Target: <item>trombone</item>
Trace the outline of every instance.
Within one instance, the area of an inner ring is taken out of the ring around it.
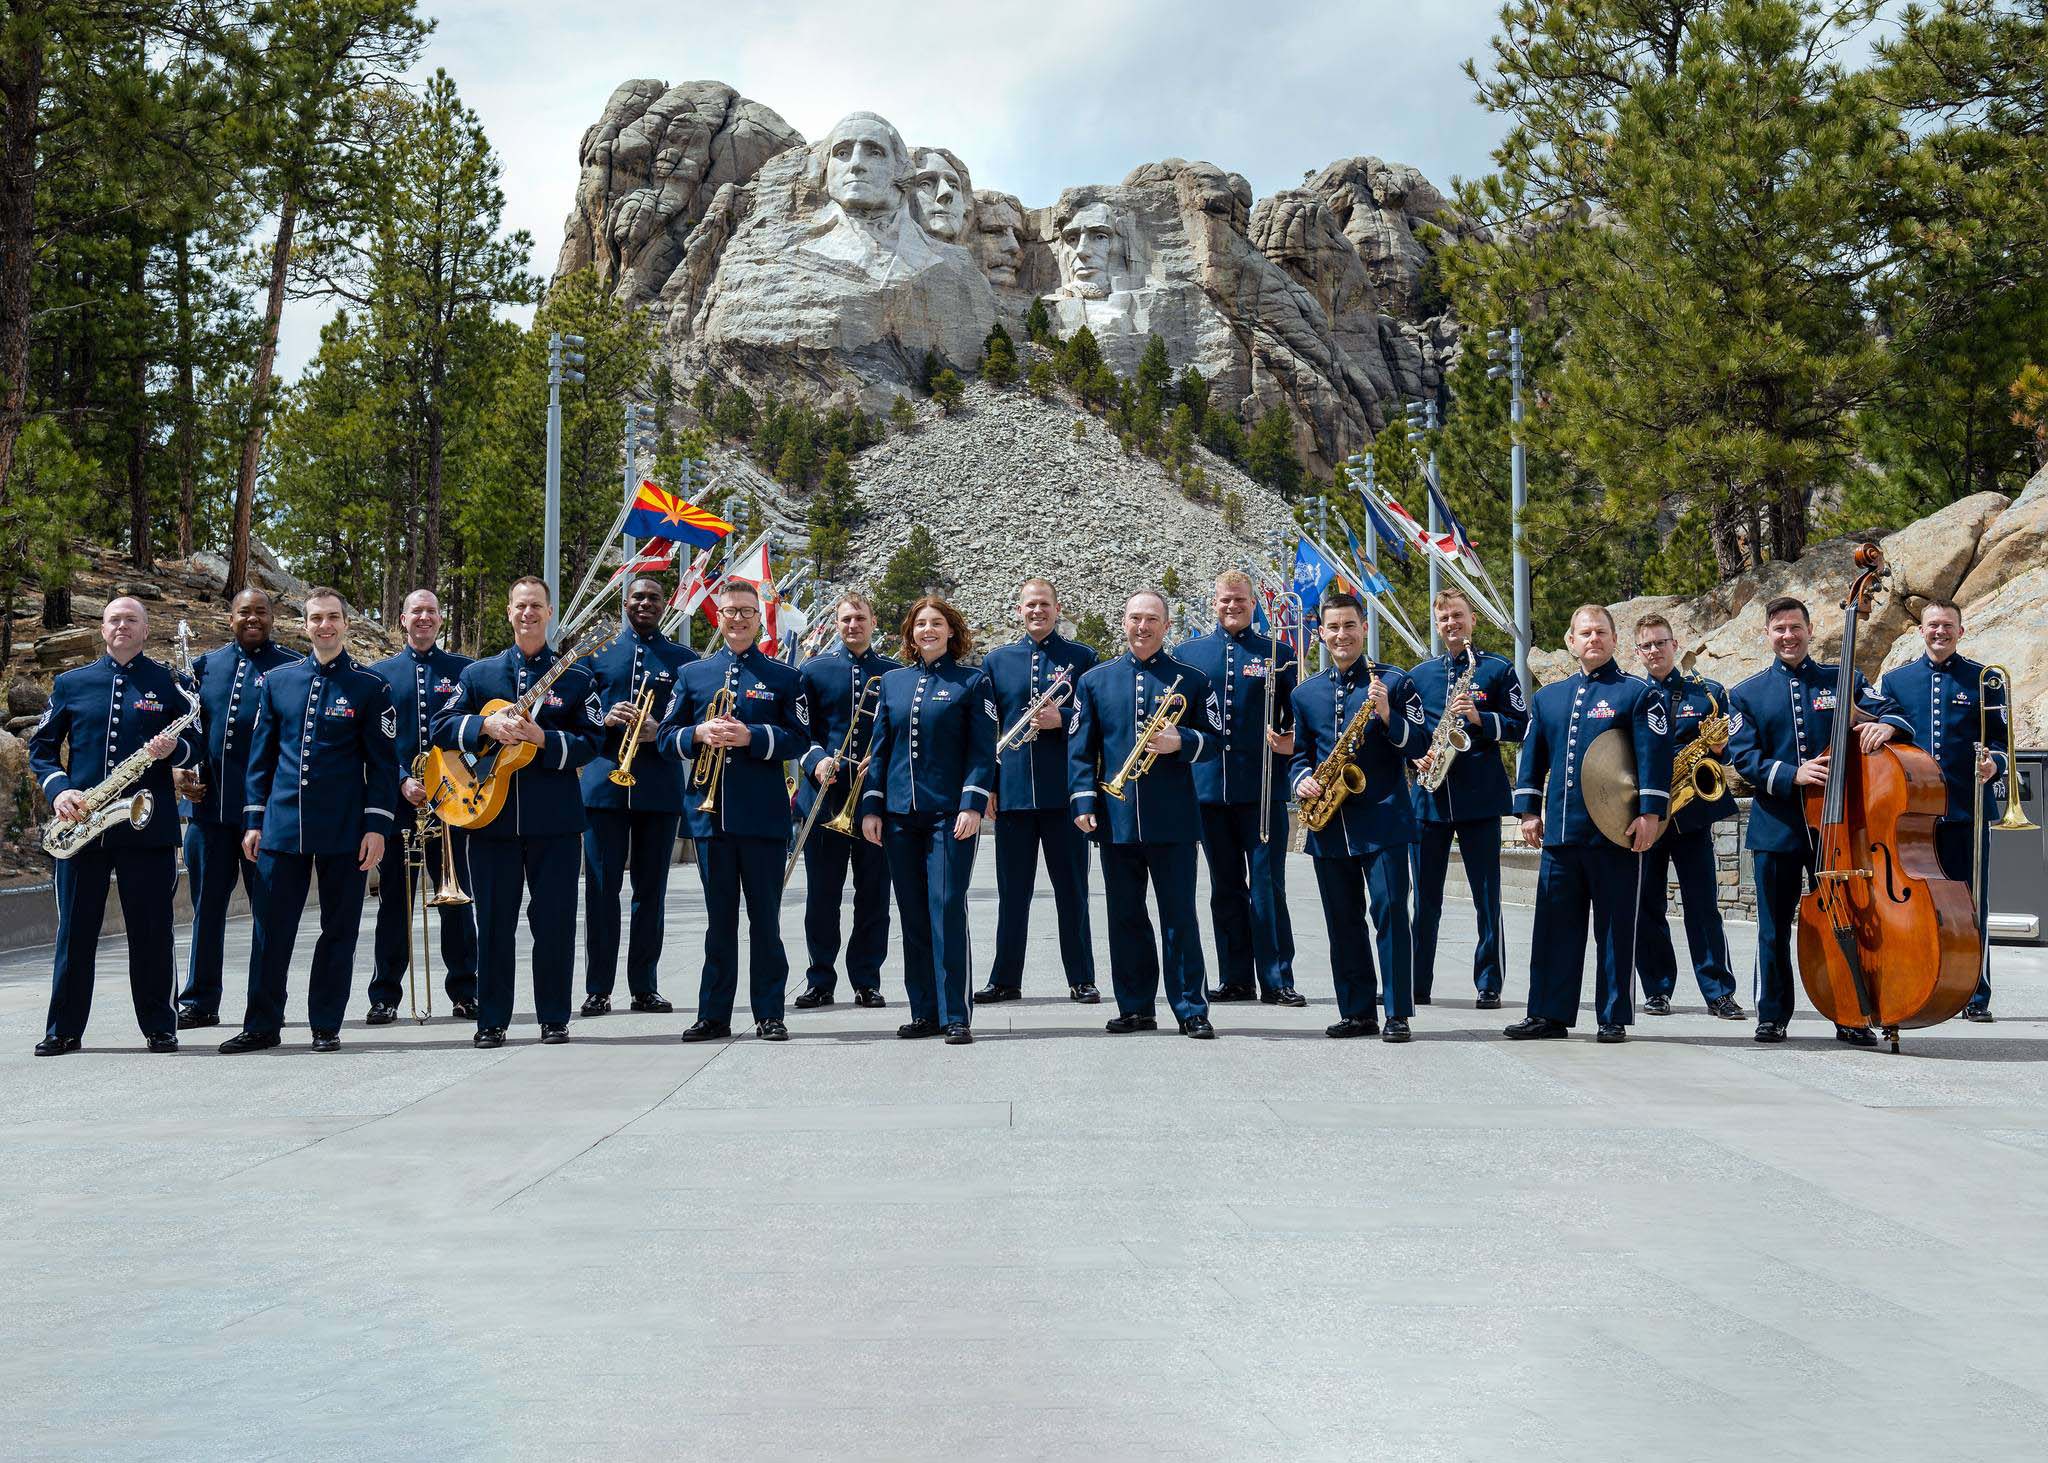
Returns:
[[[696,752],[692,766],[692,786],[707,789],[696,811],[708,813],[716,810],[728,748],[719,747],[700,747]],[[706,710],[705,721],[733,716],[738,699],[730,686],[724,686],[716,693]]]
[[[866,680],[855,702],[846,732],[832,756],[838,767],[845,768],[850,758],[862,717],[873,723],[878,714],[880,698],[880,676]],[[850,837],[855,836],[854,816],[861,793],[869,758],[865,756],[856,763],[851,785],[840,811],[823,824],[827,830]],[[803,821],[786,863],[783,882],[786,888],[806,841],[830,793],[830,783],[818,789],[812,808]],[[869,756],[873,753],[871,730]]]
[[[623,738],[617,765],[608,775],[610,783],[631,789],[638,781],[630,769],[644,738],[645,729],[651,717],[654,689],[651,682],[632,698],[634,718]]]
[[[416,811],[414,828],[403,833],[403,860],[406,882],[408,949],[408,992],[413,1018],[423,1024],[432,1014],[432,981],[428,980],[425,1010],[420,1005],[418,975],[421,957],[431,948],[428,909],[470,905],[473,900],[460,885],[453,860],[451,827],[434,813],[440,790],[436,788]],[[426,876],[427,844],[438,836],[442,851],[438,888],[431,887]],[[412,777],[424,782],[429,756],[424,752],[414,759]],[[417,932],[412,915],[416,909],[418,914]]]
[[[1116,774],[1102,785],[1102,791],[1112,797],[1120,800],[1124,798],[1126,785],[1148,772],[1156,761],[1158,753],[1148,750],[1148,744],[1154,735],[1169,725],[1177,725],[1187,709],[1187,698],[1177,690],[1182,678],[1177,676],[1146,723],[1141,727],[1130,752]]]
[[[1979,734],[1975,747],[1980,756],[1986,749],[1992,711],[1987,694],[1995,682],[2001,701],[1997,709],[2004,723],[2007,776],[2009,788],[2005,813],[1990,827],[2000,831],[2034,831],[2040,826],[2027,819],[2019,804],[2014,730],[2010,695],[2010,672],[2003,664],[1982,665],[1978,678]],[[1988,902],[1985,896],[1986,817],[1985,804],[1988,789],[1980,783],[1973,790],[1971,886],[1982,957],[1988,960]]]
[[[1274,596],[1271,624],[1273,649],[1266,668],[1264,733],[1276,730],[1275,718],[1283,645],[1292,648],[1297,684],[1304,674],[1303,643],[1305,636],[1305,608],[1301,597],[1296,591],[1284,590]],[[1261,778],[1259,820],[1259,838],[1262,845],[1270,842],[1270,833],[1274,751],[1261,735]],[[1291,614],[1292,638],[1282,640]]]

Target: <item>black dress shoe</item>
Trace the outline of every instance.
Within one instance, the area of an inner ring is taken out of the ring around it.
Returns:
[[[277,1033],[257,1033],[244,1030],[221,1044],[218,1050],[223,1054],[239,1054],[275,1048],[281,1044],[281,1036]]]
[[[1963,1015],[1969,1021],[1988,1024],[1994,1022],[1995,1018],[1987,1006],[1970,1005],[1965,1008]]]
[[[1293,1008],[1305,1008],[1308,1003],[1305,997],[1292,987],[1288,987],[1262,993],[1260,997],[1261,1004],[1276,1005]]]
[[[785,1042],[789,1040],[789,1033],[783,1020],[770,1018],[756,1022],[756,1035],[761,1041],[776,1042]]]
[[[1759,1021],[1754,1034],[1754,1040],[1759,1043],[1768,1044],[1783,1043],[1787,1038],[1786,1028],[1782,1023]]]
[[[1708,1010],[1711,1015],[1724,1020],[1740,1020],[1745,1018],[1746,1013],[1740,1004],[1731,996],[1726,996],[1709,1005]]]
[[[1628,1039],[1627,1028],[1621,1024],[1599,1024],[1596,1035],[1596,1042],[1600,1044],[1616,1044],[1624,1042]]]
[[[831,990],[814,986],[809,986],[793,1000],[792,1005],[797,1009],[812,1009],[835,1004],[835,996]]]
[[[1667,1016],[1673,1013],[1670,998],[1662,995],[1654,995],[1646,998],[1640,1008],[1645,1015]]]
[[[1421,992],[1413,994],[1414,1005],[1427,1006],[1433,1004],[1433,997],[1431,992]]]
[[[366,1014],[365,1021],[366,1026],[379,1026],[396,1022],[398,1014],[396,1007],[373,1003]]]
[[[146,1050],[152,1053],[176,1053],[179,1049],[179,1040],[174,1033],[165,1032],[150,1034],[146,1039]]]
[[[219,1026],[219,1017],[217,1013],[206,1013],[193,1006],[180,1006],[177,1015],[177,1028],[182,1029],[190,1029]]]
[[[1210,1003],[1251,1002],[1257,994],[1253,986],[1232,984],[1207,990],[1206,997]]]
[[[1480,992],[1475,1001],[1475,1009],[1484,1010],[1500,1009],[1502,1003],[1500,995],[1494,992]]]
[[[674,1008],[671,1002],[657,992],[634,996],[630,1003],[630,1009],[634,1012],[653,1014],[671,1014]]]
[[[1852,1027],[1837,1024],[1834,1035],[1839,1042],[1859,1047],[1876,1047],[1878,1039],[1876,1033],[1866,1027]]]
[[[971,1044],[974,1040],[970,1028],[964,1023],[954,1023],[945,1027],[944,1040],[946,1044],[955,1045]]]
[[[313,1031],[311,1041],[311,1050],[318,1052],[334,1052],[340,1049],[338,1033],[334,1031]]]
[[[1369,1017],[1346,1017],[1327,1027],[1325,1032],[1326,1036],[1335,1039],[1347,1039],[1379,1035],[1381,1030],[1378,1020]]]
[[[1404,1018],[1389,1018],[1385,1023],[1381,1036],[1383,1042],[1397,1044],[1409,1042],[1412,1036],[1408,1020]]]
[[[480,1049],[502,1048],[506,1040],[506,1030],[502,1028],[483,1028],[476,1032],[472,1040],[473,1046]]]
[[[77,1037],[48,1037],[37,1044],[34,1050],[36,1056],[50,1056],[66,1054],[78,1051],[81,1045],[81,1039]]]
[[[588,995],[581,1004],[578,1014],[583,1017],[592,1017],[611,1013],[612,1003],[610,997],[605,995]]]
[[[973,993],[972,1000],[976,1005],[989,1005],[1021,999],[1021,987],[1006,987],[991,983]]]
[[[1180,1033],[1193,1039],[1212,1040],[1216,1038],[1216,1033],[1207,1017],[1198,1015],[1181,1020],[1179,1024]]]
[[[457,1000],[452,1003],[450,1011],[451,1019],[468,1021],[476,1019],[478,1012],[478,1004],[473,1000],[465,1001]]]
[[[567,1023],[542,1023],[540,1027],[540,1035],[539,1039],[542,1044],[566,1044],[570,1039]]]
[[[877,988],[855,988],[853,995],[854,1004],[859,1007],[874,1008],[884,1008],[887,1003],[881,991]]]
[[[1569,1028],[1562,1023],[1548,1018],[1531,1015],[1505,1029],[1503,1035],[1512,1040],[1549,1039],[1563,1039],[1569,1036]]]
[[[1111,1034],[1130,1034],[1140,1032],[1158,1030],[1158,1022],[1155,1016],[1147,1014],[1121,1014],[1105,1023],[1105,1030]]]
[[[934,1018],[916,1018],[898,1027],[897,1034],[900,1039],[920,1039],[940,1035],[942,1031],[940,1024]]]
[[[683,1032],[679,1039],[684,1042],[698,1042],[728,1038],[731,1034],[731,1026],[725,1022],[713,1022],[700,1018]]]
[[[1078,1004],[1099,1004],[1101,999],[1098,988],[1093,984],[1070,985],[1070,1000]]]

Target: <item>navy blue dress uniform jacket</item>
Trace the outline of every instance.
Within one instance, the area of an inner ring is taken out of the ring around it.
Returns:
[[[1076,693],[1077,714],[1069,734],[1069,816],[1092,814],[1098,819],[1094,840],[1116,844],[1191,844],[1200,841],[1201,821],[1192,768],[1221,756],[1223,738],[1220,702],[1206,675],[1161,649],[1142,662],[1129,651],[1082,674]],[[1125,784],[1123,799],[1111,798],[1100,789],[1123,766],[1139,735],[1175,683],[1188,704],[1178,723],[1182,741],[1178,753],[1158,758],[1148,773]]]
[[[201,721],[205,745],[203,772],[207,792],[191,804],[191,817],[202,823],[243,827],[242,803],[259,696],[267,673],[300,660],[299,654],[268,640],[253,651],[244,651],[236,641],[205,653],[192,661],[203,710]]]
[[[114,766],[138,750],[191,708],[171,668],[140,653],[123,666],[108,655],[54,679],[49,706],[28,737],[31,769],[48,801],[67,791],[87,792],[106,778]],[[129,792],[148,791],[154,798],[154,815],[140,830],[120,823],[95,842],[110,849],[176,847],[181,838],[171,769],[200,765],[205,751],[197,724],[184,729],[171,756],[153,762]],[[68,768],[59,757],[68,751]]]
[[[992,686],[983,668],[966,666],[947,655],[930,664],[916,664],[893,670],[883,677],[872,764],[860,811],[898,816],[942,815],[948,819],[964,810],[986,815],[994,781],[998,712]]]
[[[1477,725],[1463,723],[1471,746],[1456,756],[1442,785],[1433,792],[1417,784],[1412,795],[1416,814],[1422,823],[1441,824],[1500,818],[1512,811],[1511,786],[1498,748],[1523,740],[1529,721],[1527,706],[1510,661],[1494,653],[1481,651],[1469,692],[1480,719]],[[1423,705],[1425,737],[1408,751],[1411,761],[1425,754],[1446,706],[1450,689],[1465,669],[1466,657],[1444,654],[1423,661],[1407,673]]]
[[[1219,757],[1195,764],[1194,776],[1199,802],[1204,805],[1257,805],[1260,799],[1262,732],[1267,720],[1266,700],[1268,683],[1275,683],[1272,728],[1283,732],[1293,724],[1292,696],[1297,680],[1290,652],[1276,668],[1273,640],[1249,628],[1234,634],[1218,627],[1175,648],[1174,657],[1202,672],[1218,693],[1223,721],[1223,748]],[[1289,797],[1286,763],[1275,754],[1269,800],[1283,804]]]
[[[810,713],[798,671],[752,647],[736,658],[724,645],[683,669],[676,701],[657,732],[657,745],[662,755],[680,764],[688,833],[701,840],[720,834],[785,841],[789,835],[791,816],[783,762],[801,757],[811,744]],[[736,699],[733,715],[753,728],[749,745],[727,750],[716,805],[711,812],[699,812],[704,790],[691,786],[691,764],[697,752],[696,731],[721,689],[731,689]]]
[[[355,855],[364,832],[392,836],[399,793],[399,770],[395,748],[396,721],[388,683],[378,674],[357,666],[344,651],[323,666],[312,655],[265,676],[245,785],[244,828],[259,831],[264,850],[303,855]]]
[[[1586,809],[1581,781],[1584,757],[1595,738],[1620,724],[1629,728],[1638,787],[1632,815],[1665,816],[1668,807],[1672,748],[1668,707],[1662,692],[1643,679],[1626,674],[1610,659],[1590,674],[1579,671],[1537,692],[1518,767],[1513,810],[1521,816],[1544,815],[1543,845],[1610,845]]]
[[[1751,785],[1755,794],[1744,840],[1752,851],[1805,853],[1811,848],[1796,773],[1801,762],[1818,756],[1829,749],[1837,700],[1838,666],[1816,662],[1809,657],[1794,669],[1774,658],[1770,666],[1735,686],[1730,693],[1735,715],[1728,752],[1732,765]],[[1854,695],[1859,707],[1912,741],[1912,726],[1889,697],[1872,688],[1858,671],[1854,675]]]
[[[673,762],[654,754],[652,742],[657,728],[675,702],[683,669],[700,658],[696,651],[657,633],[643,634],[628,626],[612,643],[587,663],[596,685],[598,700],[593,720],[599,725],[599,751],[580,773],[583,796],[587,807],[639,812],[681,813],[684,809],[684,772]],[[613,707],[649,688],[654,688],[651,717],[631,770],[635,785],[625,788],[611,781],[609,774],[616,769],[628,728],[603,726],[603,719]]]
[[[796,808],[799,816],[807,816],[819,792],[811,773],[822,760],[837,753],[844,739],[855,707],[869,683],[901,667],[902,662],[869,648],[856,658],[841,644],[838,648],[807,660],[799,670],[809,712],[811,746],[802,756]],[[857,763],[874,745],[876,720],[866,720],[850,747],[850,759]],[[842,800],[851,784],[852,766],[841,767],[833,785]],[[836,812],[836,805],[823,818]]]
[[[1428,734],[1422,702],[1411,679],[1396,666],[1374,665],[1362,656],[1344,671],[1332,666],[1302,682],[1293,695],[1297,745],[1287,777],[1290,790],[1297,788],[1335,748],[1339,736],[1368,701],[1374,669],[1388,690],[1389,718],[1371,717],[1356,758],[1367,779],[1363,791],[1346,799],[1335,818],[1322,829],[1307,831],[1305,848],[1313,857],[1357,857],[1416,842],[1415,818],[1406,778],[1406,763],[1427,748]]]
[[[416,758],[432,746],[432,728],[435,718],[452,703],[458,691],[460,675],[473,661],[437,646],[422,654],[409,647],[369,668],[388,684],[396,722],[395,750],[402,776],[412,776]]]
[[[508,840],[581,833],[587,827],[578,772],[595,755],[599,738],[595,718],[598,696],[588,667],[579,663],[565,670],[532,713],[545,738],[531,761],[512,776],[504,808],[490,823],[470,831],[471,837]],[[496,699],[514,703],[545,676],[557,659],[556,651],[544,645],[535,656],[525,656],[516,645],[464,667],[457,679],[457,693],[433,719],[431,736],[436,747],[473,755],[498,744],[484,733],[482,707]]]
[[[1980,699],[1981,664],[1956,653],[1938,666],[1924,653],[1920,659],[1882,674],[1879,689],[1911,726],[1911,742],[1929,752],[1940,766],[1948,791],[1948,805],[1941,822],[1970,822],[1974,817],[1971,789],[1978,788],[1987,822],[2000,816],[2002,780],[2008,773],[2005,750],[2007,692],[1996,684]],[[1998,771],[1991,784],[1978,783],[1976,745],[1981,738],[1984,742]]]
[[[1078,679],[1097,664],[1098,656],[1092,648],[1065,638],[1054,631],[1038,642],[1027,636],[989,651],[982,666],[993,685],[1000,723],[998,735],[1012,725],[1064,669],[1076,689],[1061,708],[1061,728],[1057,731],[1041,731],[1035,739],[1002,754],[997,790],[999,809],[1006,811],[1064,810],[1069,800],[1068,738],[1077,713]]]
[[[1675,669],[1662,679],[1647,678],[1665,695],[1669,712],[1673,755],[1698,739],[1702,723],[1718,709],[1719,714],[1732,717],[1729,694],[1724,685],[1702,677],[1687,676]],[[1733,792],[1725,789],[1720,799],[1709,802],[1696,797],[1674,816],[1664,838],[1696,831],[1735,814],[1737,808]],[[1729,753],[1726,748],[1712,759],[1726,764]]]

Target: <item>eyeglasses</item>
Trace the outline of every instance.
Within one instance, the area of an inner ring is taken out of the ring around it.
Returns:
[[[758,617],[760,612],[758,608],[750,606],[721,606],[718,611],[723,617],[735,619],[748,619]]]
[[[1666,637],[1637,644],[1637,652],[1645,654],[1671,645],[1675,643],[1671,637]]]

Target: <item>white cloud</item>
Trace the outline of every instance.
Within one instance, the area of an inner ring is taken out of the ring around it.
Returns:
[[[1335,159],[1368,153],[1417,165],[1438,185],[1483,171],[1501,122],[1477,108],[1459,64],[1485,52],[1496,21],[1490,3],[1366,0],[1317,5],[1293,0],[1137,0],[1119,5],[1060,0],[1019,3],[788,0],[772,8],[698,3],[630,10],[538,0],[444,0],[424,64],[446,68],[503,158],[508,225],[532,233],[536,272],[550,272],[575,186],[579,141],[619,82],[638,77],[721,80],[776,111],[808,137],[819,137],[844,113],[863,108],[887,115],[911,142],[947,145],[967,161],[977,186],[1012,191],[1032,206],[1051,202],[1063,186],[1116,181],[1140,164],[1171,156],[1203,159],[1244,174],[1262,197]],[[305,302],[288,309],[279,368],[291,376],[311,357],[326,310]]]

